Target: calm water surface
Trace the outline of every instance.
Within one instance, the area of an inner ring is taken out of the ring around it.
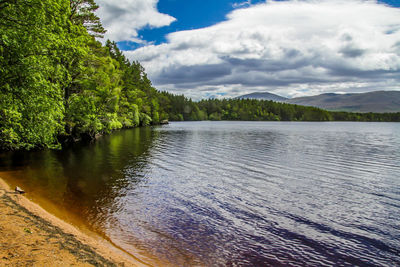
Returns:
[[[7,180],[25,187],[29,197],[40,202],[45,199],[53,209],[108,237],[115,243],[151,264],[156,257],[176,266],[201,265],[218,266],[400,266],[400,124],[386,123],[201,122],[182,122],[160,127],[124,130],[102,138],[90,145],[79,145],[63,151],[46,151],[0,155],[0,169]]]

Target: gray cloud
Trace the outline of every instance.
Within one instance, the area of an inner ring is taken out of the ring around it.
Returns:
[[[365,54],[367,51],[363,49],[350,46],[347,46],[339,50],[339,51],[343,56],[353,58],[359,57]]]
[[[347,68],[345,66],[341,67],[339,66],[336,68],[331,68],[329,73],[333,76],[348,77],[354,77],[355,80],[362,78],[364,81],[367,80],[374,80],[378,79],[382,80],[389,79],[393,78],[400,79],[398,75],[400,73],[399,71],[379,70],[363,70]]]
[[[274,72],[293,69],[297,69],[307,65],[310,63],[304,58],[300,58],[294,61],[291,57],[287,57],[287,60],[283,61],[270,60],[266,59],[245,59],[226,57],[220,59],[222,59],[233,68],[240,72],[258,71],[263,72]]]
[[[182,66],[175,66],[171,68],[165,69],[158,77],[155,82],[163,84],[168,84],[172,83],[176,84],[185,83],[193,83],[204,82],[212,80],[219,77],[231,74],[232,69],[228,65],[222,64],[212,64],[208,65]]]

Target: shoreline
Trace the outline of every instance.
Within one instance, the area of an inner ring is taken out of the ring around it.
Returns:
[[[0,265],[23,266],[65,266],[69,265],[82,266],[151,266],[117,247],[105,239],[99,236],[96,238],[85,233],[68,223],[51,214],[35,203],[31,201],[23,195],[16,194],[4,180],[0,177],[0,209],[2,216],[0,216],[0,256]]]

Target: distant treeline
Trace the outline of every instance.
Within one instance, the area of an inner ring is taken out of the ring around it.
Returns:
[[[109,133],[117,129],[158,124],[163,120],[277,120],[318,121],[340,120],[363,121],[400,121],[400,113],[392,114],[360,114],[340,112],[330,112],[316,108],[277,103],[268,101],[228,99],[224,100],[205,100],[195,102],[183,96],[157,91],[152,85],[140,63],[128,61],[114,42],[109,41],[104,45],[94,39],[105,33],[98,17],[93,13],[98,7],[93,0],[0,0],[0,150],[7,150],[41,148],[60,148],[61,144],[83,139],[92,139],[99,134]]]
[[[216,99],[201,100],[200,102],[194,102],[182,95],[178,96],[163,91],[161,96],[165,97],[162,107],[164,113],[171,120],[179,121],[202,120],[231,120],[254,121],[345,121],[384,122],[400,122],[400,113],[361,113],[339,112],[333,112],[314,107],[309,107],[263,100],[245,99],[224,99],[220,100]]]

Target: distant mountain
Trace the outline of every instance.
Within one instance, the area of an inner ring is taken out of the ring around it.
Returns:
[[[274,94],[267,92],[261,92],[259,93],[252,93],[244,95],[238,97],[236,98],[243,99],[253,99],[264,100],[268,100],[278,102],[286,102],[288,99],[284,97]]]
[[[248,94],[237,97],[238,98],[243,99],[250,98],[248,99],[271,100],[277,102],[283,102],[306,106],[313,106],[328,110],[335,111],[362,112],[374,112],[378,113],[393,112],[400,112],[400,91],[373,91],[375,92],[361,93],[341,94],[329,93],[313,96],[301,97],[289,99],[281,96],[266,92]]]
[[[307,106],[313,106],[333,111],[365,112],[374,112],[378,113],[391,112],[400,112],[400,91],[375,91],[373,92],[363,93],[341,94],[330,93],[314,96],[294,98],[286,101],[288,103]]]

